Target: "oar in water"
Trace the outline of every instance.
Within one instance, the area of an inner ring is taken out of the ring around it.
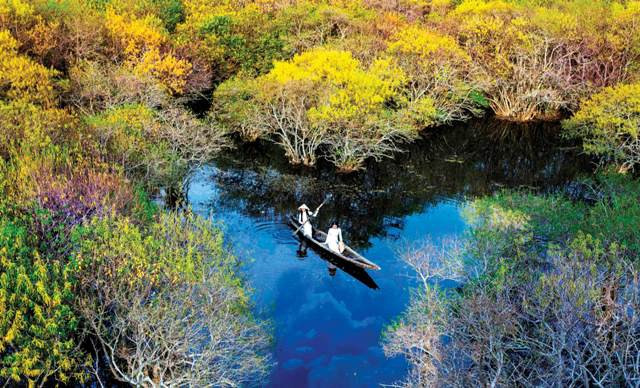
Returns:
[[[313,214],[315,216],[323,205],[330,199],[331,195],[330,194],[326,196],[325,197],[325,198],[321,204],[317,207]],[[293,233],[294,237],[298,231],[308,222],[309,222],[309,219],[308,219],[298,227]]]

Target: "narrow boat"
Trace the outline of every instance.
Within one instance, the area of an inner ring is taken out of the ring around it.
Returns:
[[[325,242],[327,234],[313,227],[312,232],[313,238],[308,237],[303,234],[302,229],[298,230],[298,234],[315,246],[319,248],[324,252],[333,256],[362,268],[369,269],[378,270],[382,269],[378,265],[368,260],[346,245],[344,251],[340,253],[335,252],[328,247]],[[301,225],[296,218],[292,216],[289,221],[290,225],[295,229],[299,228]]]

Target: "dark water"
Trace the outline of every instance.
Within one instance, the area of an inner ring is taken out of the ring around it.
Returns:
[[[253,290],[256,314],[273,321],[275,366],[266,386],[281,387],[369,387],[400,381],[407,372],[407,363],[401,358],[387,359],[379,345],[384,328],[401,314],[409,301],[410,291],[416,284],[408,268],[400,261],[396,252],[404,244],[428,238],[433,239],[464,233],[465,224],[460,211],[465,201],[506,187],[545,191],[560,189],[589,165],[570,147],[558,147],[558,127],[553,125],[516,127],[485,120],[471,125],[442,129],[411,146],[409,151],[392,160],[370,164],[365,172],[345,176],[336,175],[328,165],[311,170],[289,167],[277,148],[263,144],[244,146],[194,174],[189,183],[188,200],[194,210],[220,220],[236,253],[244,262],[243,270]],[[334,195],[323,208],[314,224],[325,230],[333,219],[340,223],[346,241],[366,257],[380,265],[383,270],[369,272],[329,261],[310,248],[305,251],[284,221],[302,201],[315,208],[328,192]]]

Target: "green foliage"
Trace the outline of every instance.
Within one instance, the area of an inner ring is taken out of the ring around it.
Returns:
[[[586,179],[584,183],[586,194],[594,195],[599,198],[594,204],[588,205],[582,202],[573,201],[562,194],[548,194],[544,195],[522,192],[506,191],[487,197],[474,200],[465,212],[467,219],[473,227],[473,232],[476,237],[485,236],[486,247],[514,247],[513,238],[526,236],[524,242],[536,245],[538,249],[533,251],[539,253],[547,249],[551,243],[563,246],[580,232],[589,234],[607,245],[617,244],[628,257],[638,257],[640,253],[640,236],[639,232],[640,208],[637,199],[640,194],[640,183],[628,176],[617,174],[602,174],[593,179]]]
[[[475,89],[471,91],[469,96],[473,103],[481,107],[487,109],[490,105],[490,103],[486,96],[480,91],[476,89]]]
[[[259,91],[257,81],[239,78],[232,78],[219,85],[216,89],[213,95],[212,113],[217,121],[221,123],[232,132],[237,133],[246,141],[254,141],[265,135],[265,129],[256,125],[255,121],[259,114],[257,111],[259,103],[256,99]]]
[[[406,260],[418,271],[426,289],[418,292],[397,324],[387,329],[384,346],[386,355],[405,354],[413,367],[406,385],[420,386],[427,382],[446,386],[471,378],[487,381],[497,381],[507,386],[522,384],[530,385],[535,381],[565,385],[597,381],[613,385],[630,382],[638,377],[634,362],[628,358],[637,356],[637,316],[627,313],[640,307],[637,297],[640,239],[638,232],[640,183],[625,174],[606,174],[581,182],[584,198],[597,198],[594,204],[571,200],[560,193],[540,195],[523,192],[504,191],[492,196],[473,200],[464,213],[471,224],[460,253],[449,254],[446,247],[441,255],[433,251],[417,252]],[[434,261],[459,262],[462,268],[462,284],[454,291],[429,286],[425,280],[437,275],[430,272]],[[593,372],[575,376],[576,364]],[[459,371],[461,353],[468,357],[465,369]],[[425,351],[415,352],[416,343]]]
[[[640,193],[640,182],[624,175],[616,174],[607,174],[598,177],[594,184],[595,190],[600,193],[601,198],[589,211],[584,230],[602,241],[607,245],[616,243],[620,246],[622,252],[636,258],[640,257],[640,204],[638,200]]]
[[[201,24],[199,32],[210,45],[215,45],[215,50],[212,50],[212,59],[216,66],[222,69],[221,73],[218,77],[222,79],[227,78],[233,74],[240,72],[244,74],[255,76],[266,72],[271,69],[273,61],[288,56],[284,41],[280,39],[280,31],[257,10],[247,9],[246,11],[230,15],[215,15],[206,20]]]
[[[563,241],[577,231],[582,225],[586,208],[583,204],[575,203],[561,195],[540,195],[523,192],[504,191],[495,195],[475,200],[466,212],[467,220],[477,228],[488,229],[496,231],[527,231],[538,237],[548,241]]]
[[[80,322],[73,309],[75,276],[75,264],[57,260],[45,261],[29,243],[29,237],[26,229],[2,217],[0,226],[0,377],[16,383],[42,383],[53,378],[62,383],[84,380],[83,364],[87,358],[79,348],[78,337]]]
[[[143,187],[137,186],[134,192],[135,197],[134,201],[134,205],[131,212],[133,219],[138,220],[144,225],[150,224],[154,220],[155,216],[159,214],[160,209],[156,203],[154,203],[148,194]]]
[[[184,22],[185,17],[185,13],[183,5],[181,0],[154,0],[153,3],[158,9],[159,17],[163,20],[165,28],[170,32],[175,31],[177,24]]]
[[[89,306],[105,309],[103,325],[93,331],[92,339],[117,328],[115,310],[129,325],[136,321],[126,297],[107,306],[101,297],[114,290],[142,296],[140,312],[154,317],[172,309],[171,291],[201,288],[206,273],[209,290],[220,286],[233,297],[227,307],[247,322],[247,297],[236,274],[237,260],[224,249],[221,231],[191,214],[166,214],[149,199],[161,187],[179,187],[191,162],[202,162],[224,146],[227,131],[237,132],[247,141],[265,137],[281,145],[292,163],[312,165],[322,156],[344,172],[362,168],[366,160],[392,156],[427,127],[471,119],[489,109],[504,119],[524,121],[555,118],[576,112],[564,124],[566,135],[583,140],[585,151],[628,171],[640,162],[640,1],[478,0],[321,1],[231,0],[13,0],[0,3],[0,377],[16,384],[82,383],[84,354],[78,350],[80,329],[92,322]],[[557,193],[504,192],[471,202],[466,212],[471,224],[466,254],[485,260],[484,272],[447,303],[437,303],[445,297],[432,289],[415,297],[411,317],[393,327],[398,332],[426,311],[436,326],[420,325],[412,333],[437,333],[446,317],[485,317],[465,333],[497,330],[496,338],[507,338],[526,326],[544,338],[545,328],[516,321],[513,310],[558,322],[552,312],[562,309],[598,317],[596,291],[610,285],[598,281],[623,277],[617,262],[640,257],[640,185],[629,176],[601,175],[585,183],[595,194],[595,204],[586,204]],[[216,122],[198,119],[183,107],[216,86],[211,116]],[[533,295],[529,302],[501,309],[518,293],[524,283]],[[152,311],[158,290],[165,291]],[[491,370],[495,365],[483,365],[478,371]],[[71,249],[75,261],[66,262]]]
[[[163,213],[146,192],[156,193],[160,186],[179,186],[191,162],[205,160],[222,141],[224,133],[187,111],[175,97],[210,88],[212,63],[202,58],[200,49],[192,45],[194,34],[184,46],[178,37],[191,7],[180,0],[36,1],[0,1],[0,381],[6,385],[74,385],[86,383],[91,359],[84,351],[88,340],[95,344],[97,337],[82,309],[84,303],[100,306],[94,296],[108,293],[115,282],[132,290],[164,290],[169,293],[185,285],[203,299],[186,307],[189,316],[216,287],[226,291],[224,313],[233,312],[236,322],[252,322],[234,327],[234,337],[243,338],[246,332],[261,333],[248,312],[245,290],[236,274],[237,260],[222,247],[222,232],[195,216]],[[221,41],[237,63],[260,72],[272,63],[268,53],[283,49],[275,33],[255,36],[248,33],[261,14],[256,11],[234,16],[233,29]],[[226,377],[232,368],[239,382],[267,366],[250,343],[239,346],[252,367],[240,372],[228,363],[219,370]],[[151,303],[154,293],[138,294],[150,314],[162,314],[166,311]],[[112,310],[103,313],[109,327],[118,324]],[[90,275],[104,275],[103,282],[85,282]],[[199,345],[187,338],[183,350]],[[204,361],[201,371],[218,370]]]

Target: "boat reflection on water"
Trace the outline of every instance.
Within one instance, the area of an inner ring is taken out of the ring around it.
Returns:
[[[380,288],[367,271],[362,268],[338,259],[333,256],[328,254],[323,251],[318,249],[319,250],[314,250],[323,261],[327,262],[328,268],[328,272],[331,277],[335,276],[338,268],[372,290],[376,290]],[[308,255],[308,245],[306,240],[296,237],[299,242],[298,248],[296,251],[296,256],[303,261]]]

